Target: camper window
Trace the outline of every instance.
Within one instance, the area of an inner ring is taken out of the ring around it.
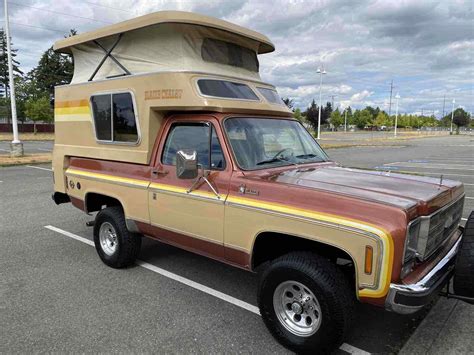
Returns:
[[[96,135],[97,140],[105,142],[130,143],[136,143],[138,140],[138,132],[132,95],[129,93],[115,93],[111,94],[92,95],[91,99]]]
[[[255,51],[243,47],[236,44],[218,40],[209,38],[204,38],[201,50],[201,56],[204,61],[211,62],[239,67],[254,72],[258,72],[259,68],[259,63]]]
[[[284,104],[281,98],[276,90],[267,88],[262,88],[260,87],[256,89],[264,96],[264,97],[269,103],[278,104]]]
[[[221,80],[211,79],[199,79],[198,82],[198,86],[201,94],[205,96],[209,96],[223,98],[235,99],[252,100],[257,101],[260,99],[258,97],[252,90],[248,85],[244,84]]]

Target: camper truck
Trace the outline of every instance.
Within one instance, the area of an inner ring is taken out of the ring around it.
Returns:
[[[342,342],[351,325],[354,303],[359,301],[402,313],[413,313],[429,303],[454,274],[454,289],[465,296],[473,295],[472,257],[474,218],[471,214],[465,229],[459,227],[464,201],[463,184],[451,180],[345,168],[330,159],[310,133],[292,115],[272,85],[261,80],[258,56],[275,51],[272,42],[264,35],[218,19],[185,12],[158,12],[60,40],[53,45],[56,51],[73,55],[74,75],[70,84],[55,87],[54,201],[58,204],[69,203],[94,217],[93,237],[98,255],[103,262],[113,268],[123,268],[133,264],[139,253],[144,236],[259,274],[257,301],[264,323],[279,342],[296,352],[329,351]]]

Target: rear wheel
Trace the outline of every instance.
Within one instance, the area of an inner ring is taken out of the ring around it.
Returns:
[[[139,253],[141,245],[141,235],[129,232],[126,226],[124,214],[121,207],[115,206],[106,208],[100,211],[96,217],[94,228],[94,241],[97,252],[104,263],[114,268],[122,268],[133,264]]]
[[[295,252],[283,256],[271,262],[268,268],[262,274],[259,287],[258,302],[263,320],[270,331],[281,344],[298,353],[325,353],[330,352],[340,344],[350,328],[353,313],[354,299],[352,292],[343,274],[330,261],[312,253],[302,252]]]
[[[460,249],[457,256],[453,286],[454,288],[455,294],[466,297],[474,297],[474,212],[471,212],[465,226],[463,238]]]

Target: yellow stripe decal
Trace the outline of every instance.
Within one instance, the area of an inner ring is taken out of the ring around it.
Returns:
[[[56,107],[54,111],[56,116],[57,115],[69,115],[86,114],[90,114],[90,110],[89,106],[76,106],[74,107]]]
[[[393,261],[393,241],[390,233],[376,226],[371,225],[367,223],[349,219],[338,216],[287,206],[275,203],[266,202],[233,196],[229,196],[226,202],[247,206],[264,209],[286,214],[337,224],[367,232],[377,236],[383,241],[383,255],[380,285],[377,290],[365,289],[359,290],[359,297],[381,298],[387,294],[390,284],[391,273]]]
[[[66,169],[66,174],[70,174],[74,175],[79,176],[94,178],[112,182],[123,183],[138,186],[146,189],[149,185],[149,181],[130,178],[120,177],[113,175],[104,174],[100,173],[88,172],[72,168]]]
[[[303,217],[319,221],[327,222],[333,224],[340,225],[367,232],[380,238],[383,244],[383,250],[382,269],[380,275],[380,283],[378,289],[374,290],[368,289],[362,289],[358,291],[359,297],[376,298],[384,297],[388,292],[390,284],[391,275],[393,260],[393,241],[390,233],[377,226],[355,220],[340,217],[336,215],[327,214],[293,207],[289,207],[285,205],[246,198],[234,196],[228,196],[227,202],[281,213],[292,216]],[[69,168],[65,172],[79,176],[95,178],[111,182],[124,183],[137,186],[171,192],[195,196],[210,197],[217,200],[217,197],[212,193],[201,191],[194,191],[188,194],[187,188],[164,184],[154,183],[149,183],[148,181],[130,178],[119,177],[114,175],[90,172]]]

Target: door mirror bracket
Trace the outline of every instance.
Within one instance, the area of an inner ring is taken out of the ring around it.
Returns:
[[[198,164],[197,152],[189,150],[179,150],[176,154],[176,174],[179,179],[193,179],[197,178],[187,192],[188,194],[194,190],[201,180],[204,180],[218,199],[222,199],[214,187],[207,178],[210,174],[210,171],[205,171],[203,167]],[[199,176],[199,166],[202,170],[202,172]]]

